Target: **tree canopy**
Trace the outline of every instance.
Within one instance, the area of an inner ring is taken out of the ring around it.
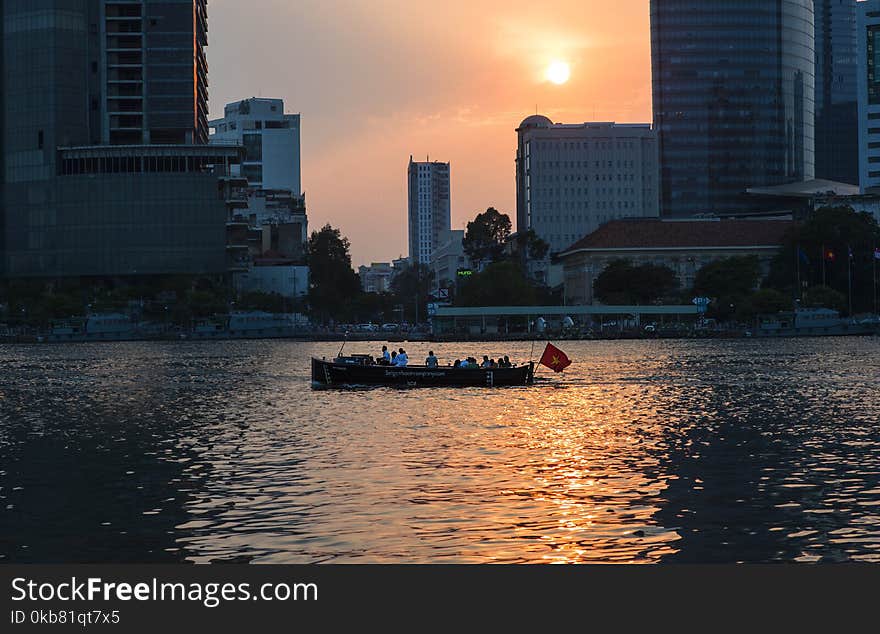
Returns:
[[[693,288],[695,295],[704,295],[710,297],[743,296],[748,295],[755,291],[759,286],[761,274],[760,262],[756,256],[737,256],[714,261],[703,266],[696,274]]]
[[[515,234],[515,246],[521,260],[525,261],[529,259],[536,260],[543,260],[549,251],[550,245],[538,236],[534,230],[531,228],[526,231]]]
[[[351,268],[350,241],[341,235],[340,231],[327,224],[318,231],[312,232],[308,244],[308,262],[310,269],[310,286],[308,295],[313,315],[324,321],[331,319],[339,320],[347,318],[350,312],[350,300],[360,293],[360,283],[358,275]]]
[[[465,281],[460,282],[456,295],[455,302],[457,306],[479,306],[532,305],[547,304],[553,301],[548,295],[548,291],[530,281],[518,262],[511,260],[503,260],[487,265],[482,272],[476,273]]]
[[[393,304],[402,306],[404,319],[411,318],[415,324],[427,321],[427,305],[431,300],[430,296],[433,286],[434,274],[430,267],[421,263],[412,263],[395,276],[391,284],[392,298]]]
[[[615,260],[609,264],[601,274],[594,280],[594,294],[603,304],[616,305],[643,305],[655,303],[674,294],[680,285],[675,272],[668,267],[649,264],[635,266],[628,260]]]
[[[848,281],[851,265],[853,303],[854,312],[873,310],[874,249],[880,246],[880,226],[871,214],[855,212],[850,206],[826,206],[816,210],[806,222],[795,227],[785,239],[783,246],[773,264],[766,285],[798,298],[810,302],[809,295],[816,297],[816,293],[806,291],[812,287],[825,286],[846,297],[848,293]],[[834,298],[820,291],[818,297]],[[802,288],[797,288],[799,277]],[[851,251],[853,261],[848,260]]]
[[[471,262],[478,266],[482,263],[500,260],[503,255],[506,241],[510,235],[512,226],[510,218],[507,214],[502,214],[491,206],[483,213],[478,214],[475,219],[467,224],[465,236],[462,242],[464,250]]]

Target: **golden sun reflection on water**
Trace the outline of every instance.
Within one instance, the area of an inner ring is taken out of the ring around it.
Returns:
[[[540,384],[527,389],[310,390],[307,358],[334,354],[339,344],[236,342],[10,348],[0,353],[8,371],[0,377],[0,446],[5,462],[0,477],[11,532],[19,538],[0,558],[34,562],[40,553],[69,552],[72,538],[84,560],[301,563],[314,562],[624,563],[758,561],[877,561],[880,557],[880,403],[875,395],[880,376],[880,346],[876,340],[737,341],[567,342],[560,344],[576,363],[561,377],[542,369]],[[528,358],[529,344],[431,344],[443,361],[470,354]],[[45,489],[79,505],[80,480],[88,482],[88,514],[70,514],[38,493]],[[421,344],[408,343],[411,358],[421,355]]]

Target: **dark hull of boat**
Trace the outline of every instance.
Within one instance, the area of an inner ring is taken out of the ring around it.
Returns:
[[[371,386],[431,387],[492,387],[532,385],[534,376],[534,364],[512,368],[474,369],[463,369],[448,367],[429,368],[422,366],[413,366],[401,368],[377,365],[362,365],[339,363],[312,358],[312,387]]]

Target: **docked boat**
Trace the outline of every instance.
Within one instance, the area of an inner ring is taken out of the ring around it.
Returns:
[[[868,335],[880,332],[880,324],[876,317],[860,320],[849,318],[842,318],[837,310],[822,308],[800,308],[794,311],[783,312],[759,320],[758,328],[754,331],[753,336],[758,337],[839,336]]]
[[[398,367],[378,364],[368,355],[340,356],[332,360],[311,358],[312,387],[375,386],[423,387],[491,387],[532,385],[534,378],[534,363],[508,368],[460,368],[449,366],[430,367],[424,366],[414,366]]]

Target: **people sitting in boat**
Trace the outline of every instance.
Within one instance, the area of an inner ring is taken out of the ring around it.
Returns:
[[[469,366],[469,362],[468,358],[464,358],[466,359],[461,360],[458,367],[463,368],[468,368]]]
[[[510,368],[514,366],[513,365],[510,361],[509,357],[506,354],[503,358],[504,363],[504,367]]]
[[[502,357],[499,357],[495,363],[495,367],[502,368],[507,367],[504,365],[504,361]]]
[[[389,365],[394,366],[398,365],[397,364],[397,359],[396,361],[397,355],[397,351],[391,351],[389,363]]]
[[[430,368],[437,368],[439,365],[439,361],[435,355],[433,351],[429,351],[429,354],[425,361],[425,365]]]
[[[456,359],[453,364],[453,368],[458,368],[462,367],[462,361],[458,359]]]
[[[396,356],[394,365],[398,367],[406,367],[408,363],[408,357],[403,347],[399,348],[397,356]]]
[[[484,355],[483,360],[481,366],[483,368],[491,368],[492,366],[492,362],[489,358],[488,355]]]
[[[377,359],[377,364],[382,365],[390,365],[391,361],[391,356],[388,350],[386,345],[382,345],[382,350],[381,357]]]

